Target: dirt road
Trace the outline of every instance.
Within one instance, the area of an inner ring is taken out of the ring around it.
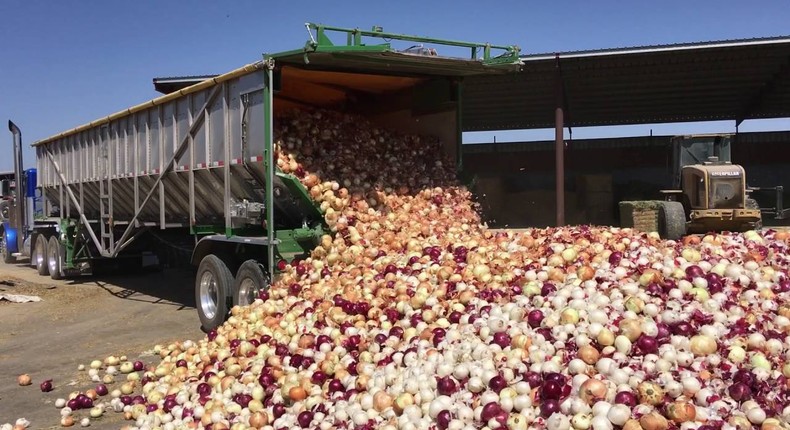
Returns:
[[[18,304],[0,300],[0,425],[23,417],[31,421],[31,429],[61,428],[59,410],[53,405],[57,398],[67,398],[70,392],[94,388],[86,371],[77,371],[78,365],[113,355],[127,355],[131,361],[139,356],[146,364],[158,362],[153,355],[140,354],[153,349],[154,345],[189,339],[197,340],[203,337],[195,309],[191,272],[184,270],[166,270],[162,272],[90,277],[61,281],[55,281],[38,275],[35,270],[24,265],[7,265],[0,263],[0,293],[34,295],[42,298],[41,302]],[[124,425],[121,414],[107,413],[101,419],[92,420],[91,428],[116,429]],[[17,376],[28,372],[34,384],[24,387],[17,385]],[[54,391],[42,394],[39,383],[53,378]],[[87,415],[87,410],[74,414],[79,428],[79,419]],[[121,385],[117,382],[109,387],[111,391]]]

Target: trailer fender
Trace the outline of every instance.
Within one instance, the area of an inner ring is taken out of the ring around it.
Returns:
[[[191,264],[196,267],[199,265],[204,257],[211,254],[217,255],[228,267],[234,275],[236,271],[242,262],[237,257],[242,249],[250,247],[262,248],[262,252],[260,256],[260,261],[265,261],[265,255],[268,239],[256,237],[246,237],[238,236],[228,237],[224,235],[210,235],[199,240],[193,252],[191,260]]]
[[[0,227],[0,234],[2,234],[2,238],[4,241],[6,249],[9,255],[15,253],[19,252],[17,238],[17,230],[9,225],[9,223],[5,222]]]

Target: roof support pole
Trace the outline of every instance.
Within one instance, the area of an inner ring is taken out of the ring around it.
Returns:
[[[556,58],[555,87],[555,155],[556,189],[556,226],[560,227],[565,225],[565,187],[564,144],[563,134],[564,124],[564,112],[563,108],[564,104],[563,85],[560,66],[559,53]]]

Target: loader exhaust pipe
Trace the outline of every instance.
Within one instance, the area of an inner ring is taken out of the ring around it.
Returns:
[[[15,182],[16,186],[14,203],[15,207],[15,219],[12,225],[16,228],[20,229],[24,227],[24,223],[26,218],[25,203],[26,200],[24,195],[25,189],[23,170],[22,139],[21,129],[9,119],[8,124],[9,131],[13,134],[14,158],[14,166]]]

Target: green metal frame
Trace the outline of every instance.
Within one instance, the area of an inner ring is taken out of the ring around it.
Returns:
[[[368,31],[364,30],[329,26],[306,22],[306,26],[312,38],[305,46],[305,52],[386,52],[392,50],[390,42],[369,45],[365,43],[363,37],[426,43],[470,49],[470,60],[482,60],[483,64],[491,65],[512,63],[519,61],[520,47],[513,45],[494,45],[486,43],[480,43],[450,40],[392,33],[384,32],[380,26]],[[336,46],[327,34],[330,32],[345,33],[346,39],[346,45]],[[494,55],[491,51],[504,51],[498,55]]]
[[[264,56],[264,62],[266,66],[266,80],[264,83],[264,94],[263,105],[265,118],[264,123],[264,146],[265,188],[265,195],[266,227],[268,238],[267,266],[270,271],[274,271],[275,267],[274,260],[276,250],[278,242],[275,237],[274,220],[274,207],[273,184],[274,172],[276,165],[274,161],[273,114],[273,108],[274,80],[273,71],[275,66],[273,58]]]

